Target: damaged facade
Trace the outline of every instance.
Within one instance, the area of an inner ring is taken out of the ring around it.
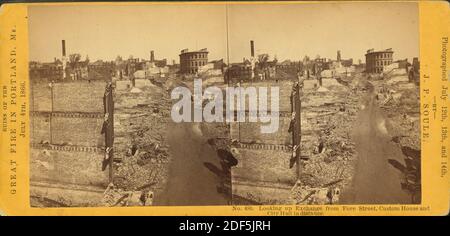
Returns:
[[[196,51],[190,51],[187,49],[182,50],[180,54],[179,53],[180,63],[180,73],[183,74],[195,74],[199,72],[199,68],[206,65],[208,62],[208,52],[206,48]]]
[[[388,49],[380,51],[374,51],[374,49],[369,49],[365,55],[366,61],[366,72],[369,73],[381,73],[383,72],[385,67],[390,65],[393,61],[393,53],[394,53],[392,49]]]
[[[261,134],[259,127],[262,123],[246,122],[230,123],[230,138],[232,141],[232,146],[235,150],[235,157],[239,163],[231,169],[233,204],[240,204],[240,199],[246,199],[246,201],[255,202],[262,204],[281,204],[290,202],[290,192],[298,177],[299,170],[298,165],[294,167],[297,162],[299,150],[293,146],[299,147],[294,143],[300,141],[292,137],[299,134],[299,122],[295,125],[294,119],[299,112],[294,112],[295,107],[292,99],[298,98],[298,96],[291,96],[296,85],[291,81],[276,82],[274,81],[247,83],[241,83],[242,87],[254,85],[263,86],[280,86],[280,126],[277,132],[270,134]],[[247,114],[255,111],[246,111]]]
[[[111,87],[108,83],[103,81],[89,82],[84,80],[74,81],[55,82],[40,79],[31,81],[31,112],[30,193],[32,197],[32,205],[48,204],[56,206],[98,206],[103,195],[103,191],[111,180],[112,143],[113,131],[112,123],[113,103],[111,93]]]

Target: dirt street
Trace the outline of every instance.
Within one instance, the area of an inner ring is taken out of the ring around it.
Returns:
[[[215,150],[206,144],[206,140],[202,136],[198,124],[192,123],[185,123],[177,124],[173,123],[169,128],[168,134],[168,140],[172,157],[172,161],[169,171],[169,177],[165,191],[159,196],[155,196],[155,205],[173,205],[184,206],[207,205],[227,205],[227,199],[221,194],[217,192],[217,188],[220,184],[220,178],[206,167],[212,164],[220,169],[220,163]]]
[[[356,166],[356,172],[354,178],[353,188],[343,200],[345,202],[357,204],[388,204],[393,203],[398,204],[407,203],[411,203],[411,198],[405,191],[401,189],[401,173],[388,163],[388,159],[394,159],[402,163],[404,157],[399,147],[390,141],[390,137],[386,128],[386,120],[375,102],[374,96],[372,92],[368,92],[354,126],[353,134],[353,138],[356,144],[356,150],[358,154],[358,160]]]

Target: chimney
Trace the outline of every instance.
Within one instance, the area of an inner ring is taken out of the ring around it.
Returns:
[[[66,67],[67,59],[66,55],[65,40],[62,40],[62,59],[63,73],[62,78],[65,79],[66,77]]]
[[[150,55],[150,60],[152,63],[155,59],[154,56],[154,52],[155,51],[151,50]]]
[[[337,61],[340,62],[341,60],[341,54],[339,49],[337,52]]]
[[[65,57],[66,55],[65,40],[62,40],[62,56]]]
[[[251,57],[254,57],[254,41],[252,40],[250,41],[251,51]]]

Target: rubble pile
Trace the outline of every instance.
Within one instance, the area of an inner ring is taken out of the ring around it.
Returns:
[[[302,100],[301,153],[302,165],[299,180],[292,189],[292,197],[295,204],[333,204],[338,202],[340,193],[348,188],[351,184],[354,172],[354,166],[356,159],[355,143],[352,140],[351,134],[352,130],[352,125],[356,119],[357,112],[360,108],[360,98],[364,95],[368,85],[362,81],[356,82],[348,77],[349,81],[341,81],[342,86],[338,86],[328,87],[327,90],[318,88],[310,90],[304,90],[301,99]]]
[[[334,204],[339,201],[340,191],[339,187],[311,187],[301,181],[297,181],[293,188],[293,193],[296,197],[296,200],[294,204],[303,205],[312,205],[317,204],[315,205]]]
[[[126,191],[117,187],[112,183],[108,185],[108,186],[104,193],[104,196],[102,200],[102,205],[107,207],[120,206],[141,206],[152,205],[153,201],[153,192],[149,191]]]
[[[383,111],[389,119],[387,126],[387,128],[392,137],[397,137],[394,141],[402,146],[408,146],[416,149],[420,149],[420,106],[419,102],[420,100],[419,87],[414,83],[400,80],[400,82],[385,84],[381,84],[377,86],[377,101]]]
[[[167,123],[170,122],[170,116],[171,100],[167,93],[163,88],[157,86],[143,87],[140,92],[126,91],[115,91],[115,104],[114,127],[115,131],[114,152],[115,165],[113,182],[116,190],[119,189],[124,192],[131,191],[150,191],[156,194],[160,193],[163,189],[167,180],[168,171],[168,167],[170,160],[170,155],[168,151],[168,145],[165,140],[167,128]]]

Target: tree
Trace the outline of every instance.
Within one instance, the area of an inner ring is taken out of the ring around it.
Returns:
[[[70,54],[69,57],[69,66],[72,68],[76,68],[78,65],[81,59],[81,55],[79,54]]]
[[[259,55],[258,56],[258,66],[262,69],[266,68],[267,65],[269,60],[269,55],[267,54],[261,54]]]

